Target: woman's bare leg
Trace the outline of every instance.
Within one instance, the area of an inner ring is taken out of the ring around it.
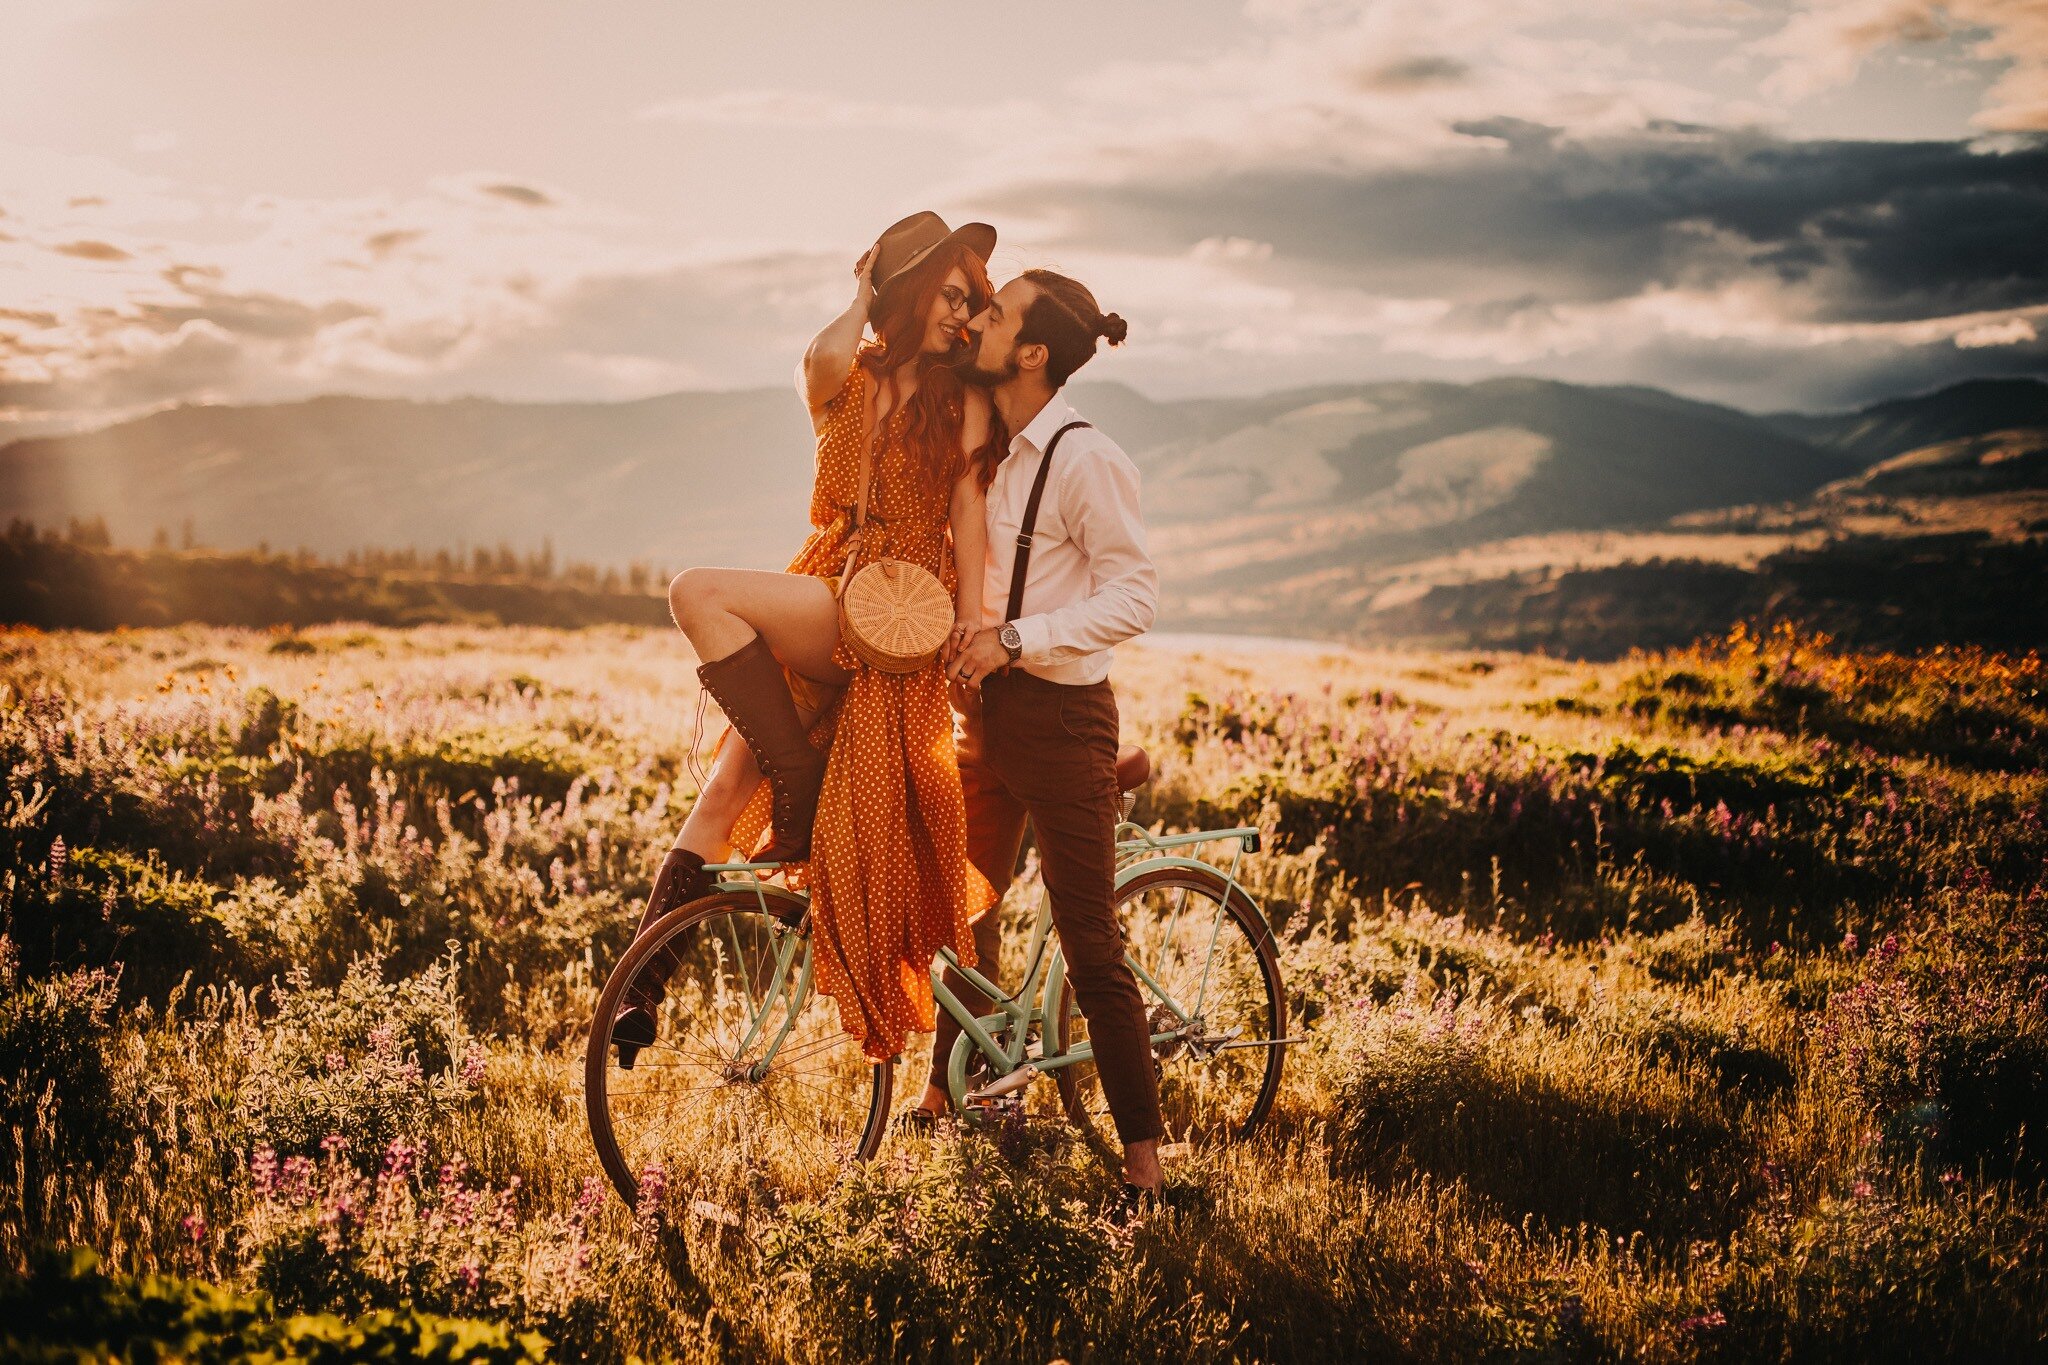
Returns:
[[[810,575],[733,569],[687,569],[670,584],[669,597],[673,618],[688,638],[702,663],[727,658],[759,634],[783,666],[826,685],[842,685],[849,675],[832,658],[839,641],[838,604],[828,581]]]
[[[831,660],[839,640],[837,603],[827,582],[809,575],[729,569],[690,569],[673,579],[669,592],[672,615],[703,661],[726,658],[759,634],[784,666],[817,682],[842,685],[848,675]],[[714,862],[724,859],[728,849],[731,831],[763,777],[753,755],[736,731],[723,744],[711,773],[678,834],[675,844]],[[807,728],[815,721],[817,711],[799,706],[799,714]]]

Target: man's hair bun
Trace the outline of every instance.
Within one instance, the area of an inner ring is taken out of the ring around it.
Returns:
[[[1106,338],[1113,347],[1124,342],[1129,324],[1116,313],[1103,314],[1094,295],[1085,285],[1067,276],[1046,269],[1030,269],[1020,277],[1034,285],[1036,293],[1027,306],[1016,335],[1018,345],[1041,344],[1047,348],[1044,376],[1057,389],[1096,353],[1099,338]]]

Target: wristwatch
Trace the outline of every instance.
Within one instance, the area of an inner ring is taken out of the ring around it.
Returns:
[[[1021,656],[1022,650],[1021,634],[1014,622],[1006,622],[1000,628],[998,634],[999,641],[1008,653],[1009,662],[1015,664]]]

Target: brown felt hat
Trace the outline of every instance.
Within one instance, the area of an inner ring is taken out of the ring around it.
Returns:
[[[932,252],[949,241],[961,241],[986,264],[997,242],[997,230],[990,224],[975,222],[951,230],[937,213],[925,211],[906,217],[885,230],[876,244],[878,249],[872,273],[877,294],[912,269]]]

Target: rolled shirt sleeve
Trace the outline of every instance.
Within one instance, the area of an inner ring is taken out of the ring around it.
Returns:
[[[1136,467],[1124,452],[1106,443],[1089,458],[1075,460],[1058,473],[1058,499],[1067,521],[1069,537],[1087,559],[1091,589],[1084,599],[1050,611],[1020,617],[1015,623],[1021,640],[1023,664],[1056,665],[1115,647],[1147,631],[1155,619],[1159,579],[1148,551],[1139,498],[1140,480]]]

